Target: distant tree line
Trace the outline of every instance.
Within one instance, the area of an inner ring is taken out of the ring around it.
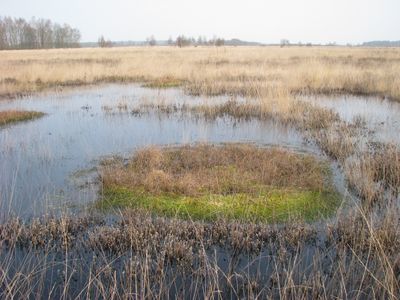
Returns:
[[[282,47],[295,46],[304,47],[304,46],[308,47],[312,47],[313,45],[313,44],[309,42],[305,43],[304,43],[300,41],[297,43],[292,43],[287,39],[281,39],[280,43],[280,47],[284,48]]]
[[[146,43],[150,46],[156,46],[157,44],[157,42],[153,34],[152,36],[151,36],[146,39]]]
[[[29,22],[22,18],[0,17],[0,50],[9,49],[36,49],[59,48],[71,48],[80,46],[81,35],[79,30],[67,24],[62,25],[55,23],[47,19],[38,19],[32,18]]]
[[[204,36],[199,36],[197,39],[193,37],[187,37],[183,35],[179,35],[174,41],[171,36],[167,42],[168,45],[173,46],[183,47],[192,46],[222,46],[225,44],[225,40],[223,38],[219,38],[215,37],[211,39],[208,39]],[[146,40],[147,45],[152,46],[153,46],[157,45],[157,41],[153,35],[149,37]]]
[[[211,39],[208,39],[204,36],[200,36],[196,39],[193,37],[186,37],[183,35],[179,35],[174,41],[171,36],[167,42],[168,45],[173,46],[183,47],[192,46],[222,46],[225,44],[225,40],[222,38],[215,37]],[[158,44],[156,38],[152,35],[146,39],[146,44],[150,46],[155,46]]]
[[[108,39],[108,40],[105,39],[103,35],[99,37],[98,42],[98,46],[102,48],[108,48],[113,46],[113,45],[112,41]]]
[[[196,39],[193,37],[186,37],[183,35],[179,35],[174,42],[170,39],[168,43],[179,47],[192,46],[222,46],[225,44],[225,40],[222,38],[215,37],[211,39],[208,39],[204,36],[200,36]]]

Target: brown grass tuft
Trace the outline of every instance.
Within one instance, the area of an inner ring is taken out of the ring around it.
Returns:
[[[152,193],[170,192],[192,196],[202,194],[206,192],[224,194],[246,192],[256,192],[262,185],[267,186],[283,187],[319,191],[323,190],[325,182],[326,167],[311,156],[295,154],[283,149],[262,149],[248,145],[231,145],[221,146],[200,145],[175,148],[158,149],[153,147],[138,151],[129,162],[126,167],[120,165],[103,168],[102,175],[102,180],[105,186],[121,185],[131,189],[139,188]]]
[[[29,120],[43,116],[44,114],[40,112],[30,111],[20,111],[11,110],[7,111],[0,111],[0,126],[12,123]]]

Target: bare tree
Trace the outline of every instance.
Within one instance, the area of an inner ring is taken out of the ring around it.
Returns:
[[[281,47],[289,46],[290,45],[290,41],[287,39],[281,39],[280,44]]]
[[[79,42],[81,39],[81,35],[80,31],[76,28],[72,28],[69,35],[68,34],[68,39],[69,47],[75,48],[80,47],[80,43]]]
[[[66,43],[66,34],[67,34],[64,28],[57,24],[54,27],[54,40],[55,48],[64,48]]]
[[[37,20],[33,18],[29,22],[21,18],[0,17],[0,49],[22,49],[45,48],[75,47],[79,47],[79,43],[81,36],[79,30],[71,27],[66,24],[62,26],[56,23],[52,23],[50,20],[42,19]]]
[[[58,47],[56,41],[56,47],[62,48],[77,47],[80,45],[77,41],[79,41],[81,37],[79,30],[72,28],[67,24],[64,24],[63,27],[59,27],[58,40]]]
[[[158,43],[157,42],[155,38],[154,35],[152,35],[146,39],[147,44],[150,46],[154,46]]]
[[[7,49],[7,44],[6,31],[5,24],[4,24],[2,19],[0,17],[0,49]]]
[[[196,43],[198,45],[202,45],[203,44],[203,40],[201,36],[199,36]]]
[[[106,47],[106,41],[103,35],[99,37],[98,42],[98,46],[102,48]]]
[[[25,24],[24,33],[24,42],[25,42],[21,48],[26,49],[32,49],[37,48],[37,42],[35,29],[31,24],[27,23]]]
[[[37,34],[39,46],[39,48],[51,48],[51,45],[53,45],[53,31],[52,29],[50,20],[40,19],[37,22]]]
[[[215,36],[212,39],[208,40],[206,36],[198,36],[197,40],[193,37],[186,37],[183,35],[179,35],[181,36],[178,36],[175,42],[175,45],[179,47],[183,47],[193,45],[197,46],[201,45],[216,46],[221,46],[225,45],[225,41],[223,38],[219,38]]]
[[[225,44],[225,40],[222,38],[217,38],[214,43],[215,46],[220,47],[218,46],[223,46]]]
[[[187,38],[183,35],[179,36],[178,36],[176,40],[176,46],[180,47],[184,47],[189,46],[192,44],[192,40],[189,38]]]
[[[15,35],[14,32],[15,32],[13,24],[13,19],[9,17],[5,17],[3,21],[5,30],[5,40],[7,45],[7,49],[14,49],[16,45]]]
[[[107,48],[112,47],[112,42],[109,40],[105,40],[104,36],[103,35],[99,37],[98,42],[99,47],[103,48]]]

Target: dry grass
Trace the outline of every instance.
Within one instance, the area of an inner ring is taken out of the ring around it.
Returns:
[[[10,110],[8,111],[0,111],[0,126],[12,123],[29,120],[37,118],[43,116],[44,114],[40,112],[30,111],[22,111]]]
[[[269,99],[240,100],[232,99],[222,104],[172,105],[160,103],[144,104],[138,106],[136,113],[149,112],[154,111],[161,114],[179,114],[212,119],[228,117],[237,120],[272,120],[298,128],[308,140],[314,141],[325,154],[339,162],[345,173],[349,186],[362,201],[365,207],[384,206],[389,202],[398,201],[400,184],[399,151],[398,146],[372,143],[365,144],[366,133],[362,123],[358,120],[352,123],[348,123],[342,120],[336,112],[306,102],[295,100],[289,100],[288,96],[280,94],[275,100]]]
[[[48,87],[78,85],[105,82],[130,82],[134,81],[147,82],[150,86],[161,87],[174,86],[183,84],[188,92],[195,94],[221,94],[225,93],[250,96],[270,97],[274,90],[286,93],[308,92],[317,93],[342,93],[384,95],[396,99],[400,99],[400,49],[332,48],[317,47],[309,48],[292,47],[288,48],[268,47],[179,48],[165,47],[133,48],[12,51],[3,51],[0,60],[0,94],[4,96],[41,90]]]
[[[217,218],[238,219],[250,221],[286,221],[290,218],[299,218],[311,220],[331,214],[338,204],[337,196],[330,182],[329,166],[309,155],[299,154],[280,149],[264,149],[248,145],[228,145],[222,146],[198,145],[175,148],[150,148],[138,151],[128,163],[120,162],[109,162],[104,165],[101,172],[104,199],[100,203],[101,207],[117,206],[130,207],[144,207],[155,212],[170,215],[178,215],[195,219],[212,220]]]
[[[179,148],[150,148],[139,150],[129,162],[128,166],[117,166],[105,167],[102,173],[102,181],[105,186],[117,184],[130,188],[141,188],[154,194],[169,192],[183,194],[189,196],[196,196],[200,194],[209,193],[227,194],[232,193],[248,193],[257,192],[260,186],[286,187],[298,189],[324,191],[327,172],[328,167],[311,156],[295,154],[281,149],[263,149],[248,145],[232,145],[220,146],[200,145],[198,146],[187,146]]]
[[[359,196],[365,199],[368,206],[371,206],[377,204],[381,207],[385,207],[393,202],[397,203],[400,198],[400,150],[397,146],[390,145],[379,145],[366,153],[360,153],[358,159],[354,159],[350,160],[345,169],[350,186],[354,189]]]
[[[121,220],[111,225],[105,225],[103,220],[91,225],[87,220],[65,219],[35,221],[27,224],[12,220],[0,227],[1,245],[6,251],[0,262],[0,297],[13,298],[45,295],[58,297],[139,298],[280,298],[284,299],[337,298],[399,298],[400,284],[400,229],[398,205],[400,177],[399,148],[390,144],[363,148],[359,143],[360,131],[357,124],[347,124],[332,111],[295,101],[293,93],[343,93],[385,96],[400,100],[400,49],[326,48],[286,48],[262,47],[186,48],[148,48],[86,49],[35,51],[3,51],[0,60],[0,94],[6,96],[39,91],[48,88],[107,82],[143,82],[149,86],[159,88],[181,85],[188,93],[200,95],[228,94],[250,96],[253,101],[242,103],[231,101],[222,105],[187,108],[181,110],[214,118],[229,116],[241,119],[274,119],[299,128],[308,139],[316,142],[325,153],[340,163],[349,184],[362,200],[347,214],[337,216],[331,225],[290,224],[277,227],[256,224],[220,221],[208,223],[183,221],[179,219],[155,217],[142,210],[124,211]],[[320,165],[285,153],[240,147],[233,151],[226,148],[220,155],[205,145],[198,153],[191,148],[175,149],[148,149],[139,153],[126,164],[104,166],[103,180],[106,186],[121,185],[134,190],[138,188],[155,195],[176,193],[192,197],[212,192],[226,194],[240,192],[252,194],[256,185],[289,187],[299,189],[319,189],[323,186]],[[20,261],[14,254],[27,248],[27,255]],[[180,108],[158,107],[164,113],[176,112]],[[249,263],[248,268],[238,268],[243,257]],[[229,253],[218,258],[216,253]],[[262,256],[266,263],[258,263]],[[248,153],[242,157],[236,153]]]
[[[338,224],[324,225],[318,228],[312,225],[296,224],[277,226],[231,222],[204,223],[154,217],[142,210],[130,210],[120,216],[120,220],[113,224],[105,224],[101,218],[47,218],[26,223],[14,219],[0,226],[2,257],[0,261],[0,294],[2,298],[27,298],[39,296],[43,298],[104,298],[111,299],[140,298],[145,299],[186,298],[207,298],[211,299],[242,298],[318,299],[347,298],[395,299],[399,297],[400,258],[398,251],[400,244],[399,221],[395,213],[378,223],[359,213],[340,220]]]

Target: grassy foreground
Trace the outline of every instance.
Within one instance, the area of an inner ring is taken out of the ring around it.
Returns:
[[[137,152],[126,166],[122,161],[104,165],[102,170],[103,198],[97,205],[102,208],[120,207],[141,208],[163,215],[209,221],[221,218],[231,220],[280,222],[296,219],[311,221],[330,214],[335,211],[339,198],[329,183],[329,169],[325,164],[310,156],[277,149],[262,149],[246,145],[230,145],[220,146],[201,145],[166,149],[148,148]]]
[[[6,125],[12,123],[18,122],[25,121],[41,117],[45,114],[41,112],[31,111],[19,111],[11,110],[9,111],[0,111],[0,126],[2,125]]]

